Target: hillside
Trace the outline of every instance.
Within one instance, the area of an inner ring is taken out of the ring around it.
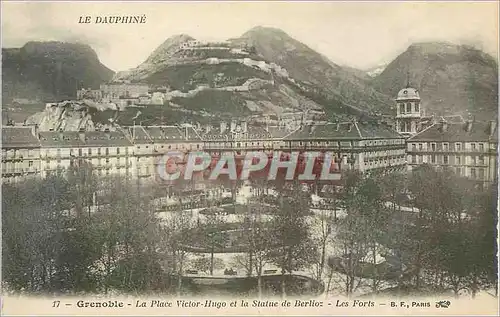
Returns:
[[[95,51],[87,45],[58,42],[29,42],[21,48],[2,49],[2,100],[4,104],[9,103],[15,98],[19,98],[44,102],[76,98],[76,88],[98,88],[101,83],[108,81],[113,77],[113,71],[101,64]]]
[[[238,38],[219,43],[201,43],[185,48],[188,44],[197,40],[185,34],[174,36],[168,39],[149,56],[146,61],[134,69],[116,74],[114,81],[142,81],[154,86],[168,85],[173,91],[172,105],[184,108],[228,115],[243,115],[260,113],[277,114],[289,111],[313,109],[322,109],[334,117],[342,117],[389,108],[391,100],[368,86],[369,77],[362,75],[361,71],[335,65],[316,52],[291,38],[282,31],[268,28],[255,28]],[[195,93],[204,87],[202,94]]]
[[[423,107],[427,113],[434,113],[439,115],[460,114],[466,117],[470,114],[475,115],[477,119],[484,120],[498,115],[498,66],[495,60],[489,55],[471,47],[442,43],[418,43],[412,45],[387,66],[384,71],[373,79],[373,84],[375,88],[388,95],[395,96],[401,87],[407,80],[407,75],[409,71],[410,84],[419,90]]]
[[[359,71],[348,67],[342,67],[332,62],[317,52],[278,29],[265,27],[255,27],[242,35],[239,39],[232,40],[236,43],[243,43],[254,46],[256,50],[264,59],[277,64],[286,69],[292,78],[298,81],[303,82],[315,87],[320,94],[332,101],[332,106],[339,103],[348,106],[354,106],[360,109],[386,112],[392,103],[391,98],[378,92],[369,85],[367,77],[361,76]]]

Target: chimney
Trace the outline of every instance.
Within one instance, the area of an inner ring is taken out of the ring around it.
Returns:
[[[465,131],[467,132],[471,132],[472,128],[472,121],[470,120],[468,120],[465,125]]]
[[[230,127],[230,131],[233,132],[236,130],[236,122],[235,120],[231,120]]]
[[[489,136],[493,136],[495,132],[497,126],[497,122],[495,120],[491,120],[489,123],[488,130],[489,128]]]
[[[226,129],[227,129],[227,125],[226,122],[222,121],[221,123],[220,121],[220,132],[221,134],[225,133]]]
[[[189,127],[187,126],[185,126],[185,139],[188,140],[189,138],[189,129],[188,131]]]
[[[79,131],[78,132],[79,138],[81,142],[85,142],[85,129],[83,128],[79,128]]]
[[[39,127],[38,124],[34,124],[32,127],[32,134],[38,138]]]
[[[248,132],[248,128],[247,121],[243,121],[241,125],[242,129],[243,134],[244,133],[247,133]]]
[[[448,124],[446,120],[445,121],[443,117],[443,120],[440,122],[441,126],[441,132],[447,132],[448,128]]]
[[[352,129],[352,125],[353,125],[350,121],[347,125],[348,132],[350,132]]]

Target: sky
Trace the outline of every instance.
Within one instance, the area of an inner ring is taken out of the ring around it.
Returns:
[[[102,63],[116,72],[135,67],[144,61],[154,49],[171,36],[183,33],[200,40],[223,40],[239,36],[255,26],[266,26],[280,28],[292,37],[324,55],[337,64],[366,70],[391,61],[411,44],[417,42],[438,41],[472,45],[498,57],[498,2],[363,2],[244,2],[240,1],[228,2],[119,2],[26,2],[2,1],[2,48],[19,47],[32,40],[41,41],[56,40],[89,44],[97,53]],[[146,24],[78,24],[79,16],[92,16],[93,21],[97,16],[124,15],[146,15]]]

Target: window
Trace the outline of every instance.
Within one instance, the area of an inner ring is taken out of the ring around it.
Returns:
[[[423,147],[422,143],[419,143],[418,147],[420,152],[421,150],[422,152]]]
[[[444,155],[443,158],[443,164],[448,164],[449,159],[448,155]]]
[[[33,166],[33,161],[30,160],[28,163],[28,166],[31,167]]]
[[[88,154],[89,156],[92,155],[92,150],[90,147],[88,150]]]
[[[471,143],[471,149],[472,151],[476,151],[476,144],[475,143]]]
[[[476,168],[471,168],[471,175],[470,173],[471,178],[476,179]]]
[[[119,155],[120,153],[120,148],[117,148],[116,150],[116,154]]]
[[[416,144],[412,144],[412,151],[416,151]]]
[[[480,168],[479,167],[478,172],[479,176],[478,174],[479,179],[483,180],[485,177],[485,170],[484,168]]]
[[[462,143],[456,143],[455,146],[455,150],[457,151],[461,151],[461,147],[462,149],[461,144]]]
[[[411,164],[413,163],[413,157],[414,156],[410,155],[408,157],[408,163]]]
[[[443,143],[443,151],[449,151],[449,144],[447,143]]]
[[[106,156],[109,155],[109,148],[106,148],[105,150],[105,154]]]
[[[101,148],[98,148],[98,155],[101,155]]]
[[[461,176],[462,174],[462,167],[457,167],[456,170],[456,174]]]
[[[407,103],[406,106],[406,112],[409,113],[411,112],[411,103]]]
[[[436,156],[435,155],[431,155],[431,163],[436,163]]]
[[[415,103],[415,112],[419,112],[419,104],[417,103]]]
[[[460,156],[456,156],[455,159],[455,164],[460,165],[461,163],[461,157]]]
[[[480,157],[479,155],[479,164],[481,165],[485,165],[485,157],[481,155]]]
[[[484,144],[483,143],[479,143],[479,151],[483,152],[484,150]]]
[[[401,114],[405,112],[404,110],[405,110],[404,104],[401,103],[399,106],[400,106],[400,112]]]
[[[436,151],[436,143],[431,143],[431,151]]]
[[[106,158],[105,162],[106,160],[106,164],[109,164],[110,161],[109,158]]]

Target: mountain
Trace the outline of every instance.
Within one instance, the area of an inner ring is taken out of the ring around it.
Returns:
[[[365,74],[370,77],[375,77],[382,73],[384,71],[388,64],[380,64],[365,71]]]
[[[390,96],[396,96],[397,92],[408,79],[408,73],[410,85],[418,89],[422,100],[422,106],[426,113],[440,115],[460,114],[466,117],[473,115],[479,120],[486,120],[492,117],[497,117],[498,111],[498,65],[494,58],[487,54],[470,46],[458,45],[447,43],[430,42],[413,44],[388,65],[385,70],[373,79],[373,86],[378,90]]]
[[[218,43],[202,43],[185,34],[177,35],[168,39],[149,56],[146,61],[134,69],[116,74],[114,81],[146,82],[154,86],[168,86],[172,89],[170,105],[195,111],[229,115],[246,115],[260,113],[276,114],[297,110],[323,110],[337,118],[341,118],[388,109],[392,103],[390,98],[376,91],[369,85],[370,77],[359,70],[334,64],[326,58],[305,45],[295,40],[282,31],[272,28],[256,27],[245,33],[241,37]]]
[[[346,67],[342,67],[332,62],[327,58],[300,42],[294,39],[280,29],[258,26],[245,33],[238,39],[233,40],[237,42],[242,42],[255,47],[257,52],[265,59],[275,63],[286,69],[291,77],[312,87],[319,93],[335,104],[340,104],[364,110],[385,112],[392,104],[391,98],[377,91],[370,86],[367,78],[359,75],[359,71]]]
[[[28,42],[23,47],[2,49],[2,98],[5,105],[15,98],[21,98],[27,100],[38,100],[42,102],[75,98],[77,88],[98,88],[101,83],[108,81],[112,78],[114,72],[101,64],[95,51],[88,45],[59,42]]]

